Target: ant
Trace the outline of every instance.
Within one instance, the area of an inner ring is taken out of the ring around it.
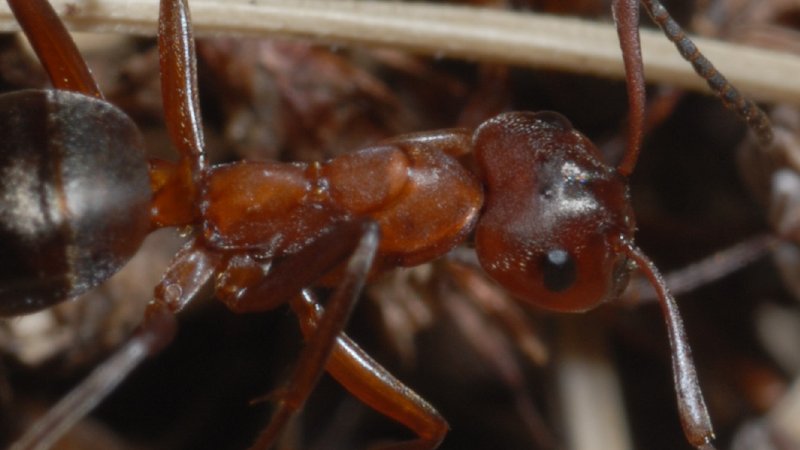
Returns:
[[[176,332],[176,316],[213,280],[215,296],[236,313],[262,312],[288,303],[298,317],[307,343],[286,386],[270,396],[277,404],[273,417],[252,448],[269,449],[326,371],[366,404],[410,428],[418,437],[401,448],[435,449],[444,438],[448,425],[435,409],[366,355],[343,331],[364,284],[372,274],[398,266],[413,266],[440,257],[474,234],[475,249],[483,269],[516,298],[555,311],[582,312],[619,297],[633,269],[640,269],[656,289],[668,328],[680,416],[687,440],[698,449],[712,449],[714,436],[677,305],[656,267],[633,242],[635,225],[627,181],[635,166],[643,134],[644,82],[638,35],[639,1],[614,0],[613,7],[625,63],[630,112],[627,151],[617,168],[606,166],[595,146],[557,112],[509,112],[487,120],[474,130],[450,129],[399,136],[323,163],[300,164],[241,162],[212,166],[206,161],[198,100],[194,48],[187,0],[161,0],[158,34],[163,102],[167,127],[179,155],[177,163],[143,158],[142,137],[130,118],[106,101],[63,25],[46,0],[9,0],[9,4],[52,81],[54,90],[25,90],[1,96],[0,118],[6,132],[0,152],[0,233],[5,251],[0,288],[0,315],[12,316],[34,312],[91,289],[124,265],[150,231],[163,227],[191,227],[195,234],[173,258],[135,335],[15,443],[13,449],[46,448],[109,393],[139,363],[168,344]],[[750,124],[765,145],[771,140],[770,125],[762,111],[739,94],[698,51],[657,0],[641,0],[647,11],[723,100]],[[308,287],[320,283],[336,286],[324,309]],[[476,171],[459,161],[474,157]]]

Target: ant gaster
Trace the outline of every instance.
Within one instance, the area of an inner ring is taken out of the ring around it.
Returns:
[[[5,253],[0,272],[0,315],[11,316],[37,311],[93,288],[125,264],[152,228],[192,226],[197,232],[172,260],[136,334],[36,424],[12,448],[46,448],[96,404],[143,359],[169,343],[175,331],[175,316],[213,279],[216,296],[236,313],[264,311],[288,302],[298,316],[308,342],[286,387],[276,392],[277,406],[273,418],[252,448],[268,449],[307,397],[325,369],[364,403],[411,428],[419,436],[403,448],[434,449],[446,435],[447,422],[429,405],[369,358],[342,331],[365,281],[373,271],[418,264],[441,256],[475,232],[475,248],[484,270],[519,299],[557,311],[585,311],[619,296],[632,269],[642,270],[657,290],[667,322],[680,415],[688,441],[697,448],[712,448],[713,433],[675,301],[653,263],[632,243],[635,227],[626,178],[634,168],[643,136],[644,82],[638,35],[638,1],[614,0],[613,5],[623,51],[631,112],[627,152],[617,169],[604,164],[596,147],[557,112],[509,112],[485,121],[476,130],[454,129],[400,136],[324,163],[300,164],[241,162],[210,167],[206,160],[197,96],[194,49],[186,0],[161,0],[159,24],[160,65],[166,124],[180,157],[177,163],[144,159],[140,133],[128,117],[106,101],[58,17],[46,0],[8,0],[56,89],[30,90],[3,95],[0,116],[6,132],[0,151],[0,235]],[[769,124],[760,110],[738,94],[696,49],[656,0],[641,1],[681,52],[728,104],[749,122],[765,143],[771,138]],[[338,286],[323,310],[307,287],[324,280]],[[458,162],[471,152],[478,165],[475,174]]]

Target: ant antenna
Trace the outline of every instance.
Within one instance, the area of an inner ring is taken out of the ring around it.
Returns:
[[[612,6],[612,13],[615,21],[624,64],[629,107],[628,122],[628,136],[626,152],[617,169],[618,173],[625,177],[630,176],[634,169],[641,149],[643,139],[646,101],[644,71],[639,30],[639,9],[638,4],[633,4],[629,1],[613,1]]]
[[[674,383],[676,390],[681,421],[683,429],[688,441],[700,450],[714,450],[711,440],[714,436],[713,430],[706,405],[703,399],[682,319],[679,313],[677,303],[667,287],[665,280],[654,264],[640,249],[624,236],[620,236],[619,241],[622,250],[638,267],[650,281],[657,294],[665,320],[671,349]]]
[[[658,0],[641,0],[651,18],[661,29],[664,34],[675,46],[681,56],[692,65],[696,73],[704,79],[712,90],[719,96],[725,107],[737,114],[755,133],[762,146],[769,147],[773,139],[772,125],[765,112],[753,102],[742,95],[715,67],[701,52]],[[617,169],[620,174],[627,177],[633,172],[641,148],[645,116],[645,83],[639,31],[639,11],[638,0],[613,0],[612,11],[615,20],[624,63],[629,106],[629,120],[627,144],[627,150]]]
[[[665,7],[657,0],[641,0],[651,18],[661,29],[665,35],[675,46],[682,57],[691,63],[696,73],[706,80],[707,84],[721,99],[724,105],[744,120],[755,133],[762,146],[767,147],[771,145],[773,139],[773,135],[771,123],[764,111],[753,102],[742,95],[714,66],[699,50],[686,34],[680,26],[669,14]]]

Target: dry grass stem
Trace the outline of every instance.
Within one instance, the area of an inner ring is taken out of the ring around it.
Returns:
[[[545,67],[609,77],[622,77],[622,65],[617,37],[612,24],[542,15],[432,4],[367,1],[285,0],[192,0],[191,4],[194,25],[198,35],[230,34],[311,39],[338,45],[378,46],[402,49],[421,54],[506,63],[523,66]],[[755,100],[800,103],[800,85],[791,74],[800,73],[800,56],[697,38],[696,43],[733,83]],[[56,0],[52,2],[71,30],[155,35],[158,4],[157,0]],[[705,84],[680,57],[666,38],[656,31],[643,30],[642,34],[646,76],[651,83],[662,83],[693,90],[706,90]],[[16,30],[17,25],[4,2],[0,7],[0,30]]]
[[[621,381],[612,361],[607,342],[608,338],[607,333],[597,321],[586,317],[568,317],[559,321],[559,341],[560,345],[555,364],[564,426],[565,439],[570,444],[566,447],[575,450],[594,450],[609,449],[628,450],[634,448],[622,394]]]

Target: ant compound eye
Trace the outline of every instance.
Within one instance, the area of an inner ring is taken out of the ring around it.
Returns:
[[[575,262],[571,255],[566,251],[562,249],[549,250],[542,258],[541,263],[541,271],[545,287],[552,292],[562,292],[574,285],[577,273]]]

